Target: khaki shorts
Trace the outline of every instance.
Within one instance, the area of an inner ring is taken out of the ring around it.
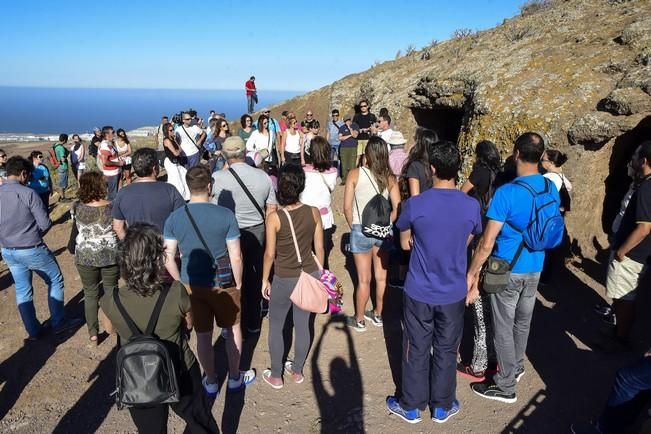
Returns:
[[[611,253],[611,258],[608,269],[606,281],[606,296],[613,299],[634,300],[640,280],[646,269],[646,265],[637,262],[627,257],[620,262],[614,259],[614,254]]]
[[[358,140],[357,153],[358,157],[360,155],[364,155],[366,146],[368,144],[368,140]]]
[[[208,332],[212,331],[215,321],[220,328],[227,328],[240,323],[241,304],[240,301],[240,291],[233,287],[225,289],[190,286],[192,292],[190,296],[194,327],[198,333]]]

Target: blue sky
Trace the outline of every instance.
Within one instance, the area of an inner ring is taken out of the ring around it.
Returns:
[[[487,29],[517,14],[524,0],[460,0],[454,1],[422,0],[330,1],[292,2],[252,0],[245,2],[227,0],[198,2],[117,0],[106,2],[97,0],[75,1],[44,1],[22,0],[3,3],[3,22],[0,26],[0,39],[3,43],[3,60],[0,64],[0,85],[9,86],[239,89],[252,73],[260,89],[287,90],[308,90],[320,87],[349,74],[367,69],[375,62],[393,59],[398,50],[404,50],[410,43],[420,48],[434,39],[445,40],[457,28]]]

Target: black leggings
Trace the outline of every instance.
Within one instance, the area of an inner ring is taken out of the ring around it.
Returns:
[[[189,370],[179,376],[178,381],[181,392],[180,402],[173,404],[142,408],[129,408],[132,419],[137,428],[139,434],[162,434],[167,433],[167,424],[169,412],[169,407],[187,423],[186,431],[193,433],[220,433],[217,424],[211,412],[211,406],[208,396],[203,390],[201,374],[198,364],[196,361]]]

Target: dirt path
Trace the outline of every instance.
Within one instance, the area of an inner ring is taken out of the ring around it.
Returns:
[[[616,368],[633,359],[634,355],[605,355],[590,349],[596,335],[597,323],[591,312],[595,302],[601,300],[603,287],[589,275],[597,276],[601,266],[586,260],[581,269],[574,266],[560,284],[539,294],[534,317],[525,374],[518,386],[518,403],[510,405],[485,400],[470,393],[469,380],[459,378],[457,390],[462,411],[443,426],[435,424],[427,417],[420,425],[409,425],[387,414],[384,398],[395,390],[391,366],[399,366],[401,336],[399,319],[401,295],[400,290],[390,289],[384,329],[372,327],[365,333],[356,333],[322,315],[316,319],[314,341],[305,371],[307,381],[301,385],[289,384],[276,392],[259,379],[243,393],[231,395],[221,394],[212,409],[223,432],[260,433],[333,433],[337,432],[402,433],[432,432],[443,433],[489,433],[510,432],[547,433],[566,432],[571,421],[591,418],[604,403]],[[117,411],[109,396],[114,384],[114,336],[96,348],[89,347],[85,327],[58,340],[52,337],[23,347],[24,330],[15,305],[15,293],[10,275],[3,264],[0,274],[0,433],[42,433],[135,432],[127,411]],[[68,221],[56,225],[46,236],[47,244],[56,254],[66,280],[67,312],[83,316],[81,285],[71,256],[65,249],[70,229]],[[345,310],[352,312],[352,287],[345,257],[339,249],[347,229],[342,212],[342,187],[337,188],[334,204],[338,228],[330,264],[346,287]],[[258,340],[245,342],[246,357],[259,374],[270,364],[267,346],[267,321]],[[42,280],[34,277],[38,317],[45,320],[47,313],[46,291]],[[225,375],[224,343],[220,338],[215,345],[221,372]],[[183,432],[183,423],[172,415],[169,432]]]

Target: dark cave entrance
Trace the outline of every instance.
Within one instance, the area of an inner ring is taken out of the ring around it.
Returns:
[[[448,140],[457,143],[463,123],[464,116],[464,112],[463,108],[436,107],[431,109],[412,108],[412,113],[418,126],[434,130],[438,135],[440,140]]]
[[[645,140],[651,140],[651,116],[647,116],[633,129],[615,139],[609,163],[609,173],[605,180],[605,194],[603,206],[602,223],[602,227],[605,233],[610,233],[613,221],[619,210],[621,201],[627,192],[630,185],[631,181],[627,174],[627,166],[635,150],[640,143]]]

